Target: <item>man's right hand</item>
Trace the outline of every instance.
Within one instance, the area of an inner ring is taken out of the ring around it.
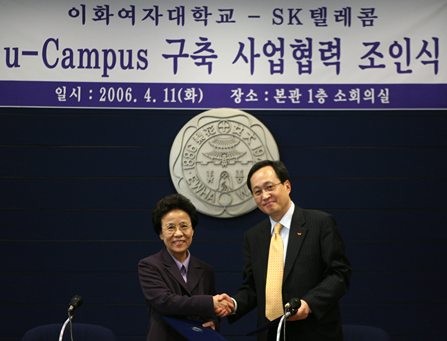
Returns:
[[[232,301],[231,297],[224,293],[224,294],[217,295],[213,296],[214,310],[215,315],[222,318],[227,316],[232,313],[235,309],[233,299]]]

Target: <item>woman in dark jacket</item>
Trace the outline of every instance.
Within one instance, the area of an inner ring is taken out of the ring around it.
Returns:
[[[192,242],[195,228],[198,222],[198,215],[194,206],[187,198],[179,194],[172,194],[159,201],[152,215],[153,226],[155,231],[165,245],[161,251],[153,255],[143,259],[139,263],[139,274],[140,282],[149,312],[149,327],[147,341],[162,340],[184,340],[184,338],[165,322],[162,316],[192,319],[204,321],[203,326],[219,330],[219,317],[215,315],[215,310],[219,312],[228,308],[225,302],[219,302],[215,290],[215,277],[213,268],[206,263],[192,256],[188,249]],[[222,317],[228,313],[217,313]]]

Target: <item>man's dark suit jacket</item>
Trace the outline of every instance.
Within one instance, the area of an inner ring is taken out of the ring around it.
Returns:
[[[340,309],[338,301],[347,291],[350,283],[351,267],[349,262],[345,255],[344,243],[338,231],[335,219],[329,214],[319,211],[301,209],[295,205],[290,231],[284,271],[282,291],[284,304],[293,298],[300,298],[307,302],[312,312],[306,320],[287,322],[286,328],[287,340],[311,341],[338,340],[343,341]],[[258,310],[258,327],[268,322],[265,316],[265,290],[269,247],[271,236],[271,224],[269,218],[246,232],[244,238],[244,252],[243,284],[233,297],[237,303],[237,309],[236,314],[229,317],[230,324],[237,320],[257,306]],[[276,340],[276,327],[258,335],[258,341]]]
[[[141,260],[138,265],[140,282],[149,312],[149,327],[147,341],[185,340],[163,320],[161,316],[184,318],[199,319],[205,322],[214,321],[217,331],[219,328],[219,320],[214,314],[213,294],[215,296],[215,277],[213,267],[191,255],[188,271],[188,280],[186,284],[176,264],[165,246],[159,253]]]

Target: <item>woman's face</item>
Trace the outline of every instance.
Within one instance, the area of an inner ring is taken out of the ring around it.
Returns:
[[[185,211],[178,209],[174,209],[165,214],[162,218],[161,222],[162,228],[160,236],[169,251],[179,262],[183,262],[187,256],[187,250],[191,244],[194,232],[189,215]]]

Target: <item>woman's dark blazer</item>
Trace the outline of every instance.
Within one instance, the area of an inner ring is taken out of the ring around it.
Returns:
[[[162,316],[176,317],[181,318],[199,319],[205,322],[214,321],[217,331],[219,327],[219,320],[214,314],[213,294],[215,296],[215,277],[213,267],[191,255],[188,271],[188,282],[185,283],[176,264],[165,246],[160,252],[141,260],[138,265],[140,282],[149,312],[149,328],[147,336],[147,340],[153,341],[184,340],[180,335],[163,320]]]

